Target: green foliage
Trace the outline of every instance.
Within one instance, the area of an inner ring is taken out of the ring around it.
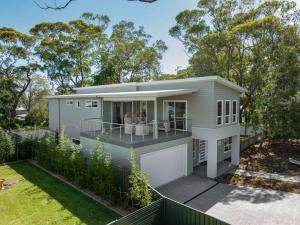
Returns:
[[[14,154],[14,148],[15,148],[11,137],[8,133],[0,128],[0,164],[4,162],[10,156]]]
[[[133,199],[134,203],[140,207],[142,207],[146,206],[150,204],[152,200],[152,193],[149,187],[149,182],[147,177],[138,167],[136,160],[134,149],[132,149],[131,152],[131,161],[130,159],[131,165],[131,173],[129,177],[130,189],[130,193]]]
[[[11,28],[2,27],[0,30],[0,99],[0,113],[6,117],[8,121],[15,118],[16,114],[16,109],[18,106],[22,97],[29,85],[31,81],[32,77],[38,70],[39,66],[33,59],[33,48],[35,41],[33,37],[29,35],[24,34],[15,30]]]
[[[48,105],[43,103],[38,103],[32,107],[31,110],[28,115],[27,115],[25,120],[27,125],[35,125],[39,127],[46,127],[48,124]]]
[[[92,152],[89,168],[92,178],[93,176],[92,184],[93,182],[93,187],[96,192],[105,196],[109,196],[111,194],[110,191],[112,185],[112,162],[111,157],[110,155],[105,153],[103,143],[102,143],[100,138],[98,138],[97,141],[98,146],[97,149]]]
[[[276,0],[258,2],[254,0],[244,1],[199,0],[197,9],[183,11],[176,16],[176,25],[170,29],[170,34],[182,42],[191,56],[190,60],[191,68],[191,76],[219,75],[249,90],[242,97],[240,115],[242,115],[246,124],[261,125],[267,128],[271,135],[273,132],[269,122],[265,119],[268,115],[260,115],[264,112],[273,113],[272,118],[277,120],[281,130],[285,130],[285,124],[279,121],[285,120],[284,113],[280,113],[282,104],[288,104],[295,94],[295,90],[299,90],[300,71],[299,61],[300,45],[299,26],[300,22],[299,11],[294,1]],[[297,128],[292,132],[287,132],[288,136],[297,133]],[[292,115],[292,111],[285,111],[285,115]],[[279,114],[274,112],[275,107]]]

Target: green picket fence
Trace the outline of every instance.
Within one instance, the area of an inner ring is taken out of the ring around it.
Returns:
[[[134,212],[118,220],[112,222],[108,225],[229,225],[229,224],[213,217],[182,204],[165,197],[162,198],[145,207]]]

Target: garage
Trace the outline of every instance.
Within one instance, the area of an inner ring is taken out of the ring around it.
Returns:
[[[157,187],[172,181],[176,179],[187,175],[187,144],[182,144],[184,145],[180,145],[158,151],[140,155],[141,165],[141,170],[145,172],[149,177],[150,183],[153,187]]]

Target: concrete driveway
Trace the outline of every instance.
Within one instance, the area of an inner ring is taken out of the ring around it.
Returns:
[[[220,219],[233,225],[296,225],[300,224],[300,195],[291,193],[271,190],[266,189],[245,187],[223,184],[219,184],[186,204],[194,208]]]
[[[160,187],[156,189],[160,192],[160,193],[172,199],[181,203],[184,203],[194,198],[203,192],[217,184],[217,182],[213,180],[199,177],[200,176],[191,175],[176,180]]]

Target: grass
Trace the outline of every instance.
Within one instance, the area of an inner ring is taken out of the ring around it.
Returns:
[[[52,224],[77,225],[81,225],[85,224],[92,225],[103,225],[120,217],[117,214],[93,200],[55,178],[31,164],[26,162],[0,166],[0,177],[6,179],[15,179],[17,182],[8,189],[0,192],[0,224],[11,225],[48,225]]]
[[[300,185],[297,183],[289,182],[285,182],[272,179],[258,178],[248,177],[239,175],[227,174],[218,178],[218,181],[224,183],[237,185],[254,187],[257,188],[264,188],[282,191],[291,192],[295,193],[300,194]]]

